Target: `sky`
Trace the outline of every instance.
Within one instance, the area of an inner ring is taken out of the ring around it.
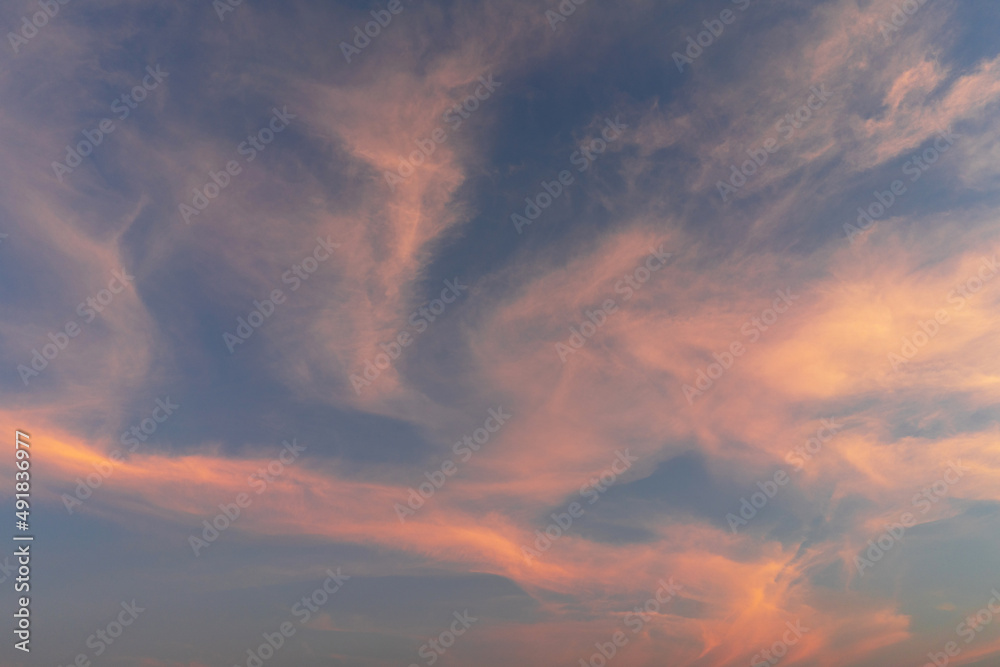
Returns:
[[[480,667],[991,666],[1000,664],[1000,225],[1000,6],[994,0],[530,0],[217,1],[10,0],[0,5],[0,420],[10,453],[0,458],[2,504],[14,515],[16,492],[27,489],[27,515],[10,517],[9,541],[0,558],[4,631],[0,664],[131,667]]]

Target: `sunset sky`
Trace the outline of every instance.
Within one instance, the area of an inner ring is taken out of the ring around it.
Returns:
[[[31,653],[14,648],[16,543],[0,553],[4,630],[0,665],[152,667],[834,667],[1000,666],[1000,4],[993,0],[493,0],[486,2],[419,0],[8,0],[0,12],[0,345],[0,423],[10,447],[0,461],[9,540],[15,530],[15,430],[30,435]]]

